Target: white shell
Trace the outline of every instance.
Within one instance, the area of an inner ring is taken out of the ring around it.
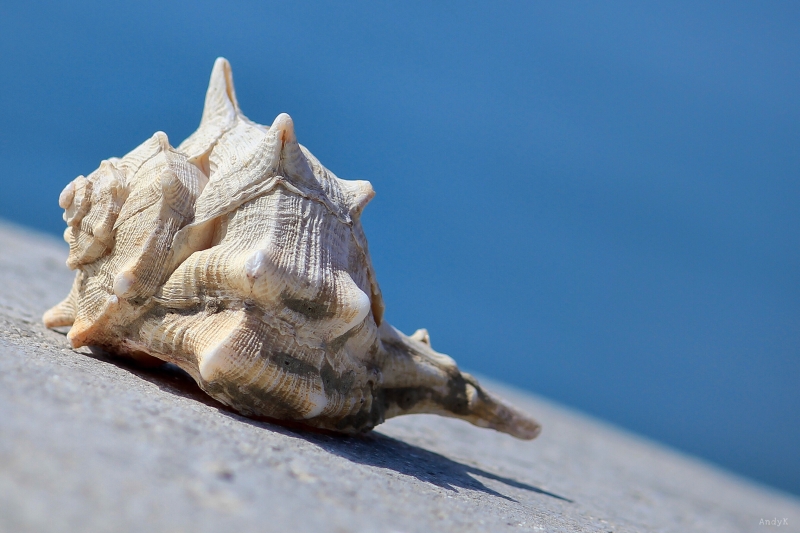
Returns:
[[[175,149],[161,131],[122,158],[103,161],[97,170],[68,184],[58,199],[68,226],[64,237],[71,246],[67,264],[78,271],[69,297],[43,315],[47,327],[72,325],[68,337],[73,346],[94,345],[120,355],[171,362],[188,372],[207,393],[244,414],[300,421],[321,428],[350,433],[368,430],[390,417],[410,413],[435,413],[459,418],[530,440],[541,430],[536,422],[483,390],[474,378],[459,371],[451,357],[432,351],[427,331],[421,329],[409,338],[383,321],[383,304],[359,216],[374,193],[368,181],[341,181],[296,140],[292,118],[281,113],[269,128],[249,121],[238,108],[229,63],[221,57],[214,64],[200,128]]]

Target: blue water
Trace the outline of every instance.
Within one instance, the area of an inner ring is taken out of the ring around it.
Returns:
[[[28,1],[0,5],[0,217],[59,235],[63,229],[57,194],[70,179],[93,170],[103,158],[122,155],[158,130],[166,131],[175,146],[197,126],[212,60],[222,54],[232,61],[239,101],[250,118],[268,125],[280,111],[292,114],[300,141],[342,178],[371,180],[378,195],[365,211],[364,222],[391,322],[406,332],[427,326],[436,349],[453,355],[461,365],[563,402],[771,485],[800,495],[800,3],[699,3],[440,2],[292,4],[140,1],[123,7],[107,2],[47,3]]]

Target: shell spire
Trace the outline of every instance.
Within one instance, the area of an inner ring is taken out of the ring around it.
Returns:
[[[47,327],[71,326],[68,338],[74,347],[90,345],[144,362],[163,361],[182,367],[212,397],[244,414],[299,421],[312,426],[347,433],[365,432],[393,416],[417,413],[433,413],[463,419],[479,427],[492,428],[526,440],[537,436],[541,428],[533,419],[486,391],[474,377],[460,371],[453,359],[432,349],[426,329],[407,337],[383,320],[384,305],[359,215],[375,193],[368,181],[340,180],[298,142],[292,117],[281,112],[269,127],[250,122],[239,110],[229,63],[221,57],[214,64],[199,128],[175,149],[160,131],[123,157],[103,161],[95,172],[74,179],[58,197],[68,226],[64,236],[70,245],[68,264],[77,274],[69,295],[42,317]]]
[[[210,78],[200,125],[218,122],[225,123],[232,121],[235,116],[240,113],[238,102],[236,97],[231,66],[227,59],[220,57],[215,61]]]
[[[218,57],[214,64],[206,94],[204,107],[199,127],[191,136],[178,146],[177,150],[188,155],[190,159],[196,159],[198,164],[201,168],[209,151],[222,135],[233,127],[239,118],[243,118],[236,97],[231,67],[226,58]]]

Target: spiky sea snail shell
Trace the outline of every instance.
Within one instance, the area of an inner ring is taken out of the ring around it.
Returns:
[[[200,128],[175,149],[161,131],[123,157],[103,161],[98,169],[69,183],[58,198],[68,226],[64,236],[70,247],[67,265],[77,271],[72,289],[65,300],[44,314],[46,327],[72,326],[68,336],[73,347],[95,345],[116,354],[171,362],[188,372],[205,392],[244,414],[300,421],[309,425],[347,433],[365,431],[391,417],[413,413],[433,413],[460,418],[525,439],[532,439],[541,431],[538,423],[483,389],[471,375],[460,372],[452,358],[434,351],[425,329],[406,337],[383,320],[384,307],[359,217],[374,193],[369,182],[339,180],[296,140],[291,117],[281,113],[269,128],[249,121],[238,108],[229,62],[220,57],[213,67]]]

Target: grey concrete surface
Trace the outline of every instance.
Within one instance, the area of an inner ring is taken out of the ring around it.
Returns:
[[[712,466],[534,396],[493,383],[489,386],[539,418],[545,430],[538,440],[525,442],[455,420],[429,416],[412,416],[391,420],[368,436],[347,438],[242,418],[206,397],[187,376],[174,369],[147,370],[102,354],[71,350],[63,333],[45,330],[39,321],[41,313],[68,293],[72,276],[64,265],[67,248],[56,239],[0,224],[0,531],[154,531],[421,532],[425,531],[706,532],[800,531],[800,500],[734,476]]]

